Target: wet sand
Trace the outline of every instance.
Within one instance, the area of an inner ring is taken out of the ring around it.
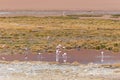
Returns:
[[[110,51],[99,50],[85,49],[76,50],[74,49],[75,50],[66,51],[67,53],[67,62],[71,63],[76,62],[83,64],[93,63],[102,64],[109,64],[120,63],[120,54],[118,53],[114,53]],[[38,54],[26,54],[28,55],[22,54],[18,54],[4,55],[0,55],[0,60],[11,61],[16,61],[14,60],[23,61],[40,61],[55,62],[56,58],[56,57],[55,53],[51,53],[47,54],[49,53],[45,53],[40,55]],[[65,52],[63,51],[59,56],[59,62],[62,63],[63,63],[63,59],[62,54]],[[102,58],[101,51],[105,52],[104,53],[104,54]],[[103,59],[103,62],[100,61]]]

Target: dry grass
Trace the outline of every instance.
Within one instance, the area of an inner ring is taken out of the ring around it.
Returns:
[[[28,17],[25,16],[21,17],[1,17],[0,20],[0,49],[1,53],[23,53],[26,51],[23,49],[27,47],[30,48],[33,53],[35,53],[39,51],[44,53],[45,52],[54,52],[56,45],[61,44],[67,47],[65,48],[67,49],[71,49],[76,48],[79,46],[83,47],[81,48],[96,49],[104,49],[111,50],[117,52],[119,51],[120,45],[120,21],[116,20],[95,19],[84,19],[74,18],[70,16],[48,17]]]

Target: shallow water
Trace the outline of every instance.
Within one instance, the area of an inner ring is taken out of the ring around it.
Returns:
[[[113,53],[110,51],[104,51],[104,55],[102,57],[100,49],[99,51],[95,50],[90,50],[82,49],[80,50],[75,50],[67,51],[67,57],[66,61],[70,63],[77,62],[83,64],[93,63],[100,64],[109,64],[120,63],[120,56],[119,52],[118,54]],[[53,53],[49,54],[46,53],[42,54],[38,55],[40,54],[30,54],[26,55],[24,54],[20,54],[4,55],[0,55],[0,60],[12,61],[16,60],[21,61],[40,61],[55,62],[56,60],[56,54]],[[57,62],[63,63],[64,61],[64,57],[63,59],[62,54],[65,52],[62,52],[59,56],[59,61]]]
[[[120,14],[120,11],[85,11],[71,10],[65,10],[63,11],[0,11],[0,15],[63,15],[63,13],[66,15],[81,14]]]

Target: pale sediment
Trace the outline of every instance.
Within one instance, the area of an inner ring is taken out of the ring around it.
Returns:
[[[107,68],[103,66],[95,64],[82,65],[80,64],[76,66],[77,65],[63,64],[55,64],[39,62],[0,62],[0,80],[22,80],[20,79],[25,80],[27,79],[32,80],[118,80],[120,77],[119,78],[120,72],[119,73],[120,69],[120,68],[116,68],[108,67]]]

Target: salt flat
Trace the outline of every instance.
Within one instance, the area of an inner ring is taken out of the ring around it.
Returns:
[[[89,63],[91,64],[85,65],[77,64],[73,63],[75,64],[65,64],[51,63],[43,62],[45,63],[41,62],[16,62],[18,61],[10,62],[5,62],[1,61],[0,64],[0,80],[22,80],[20,79],[25,80],[27,79],[32,80],[119,80],[120,76],[119,78],[120,72],[120,68],[107,67],[95,64]]]

